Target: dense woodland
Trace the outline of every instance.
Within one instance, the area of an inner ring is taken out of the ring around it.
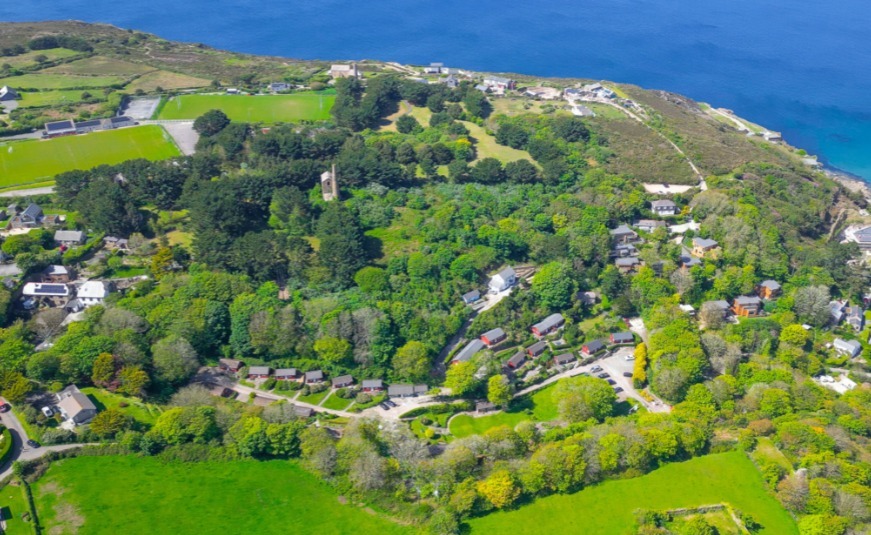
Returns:
[[[589,121],[561,114],[494,116],[489,99],[466,82],[454,90],[383,75],[367,81],[339,80],[332,124],[274,126],[269,129],[229,121],[220,111],[209,112],[195,122],[201,137],[196,155],[167,162],[135,161],[57,176],[56,203],[92,233],[131,237],[131,254],[147,258],[151,278],[87,311],[85,319],[61,330],[47,310],[24,322],[9,309],[7,327],[0,332],[0,391],[16,401],[41,388],[57,391],[67,384],[94,385],[170,405],[148,429],[112,409],[100,413],[85,438],[115,440],[115,450],[180,460],[297,457],[344,492],[373,501],[407,521],[424,523],[433,534],[457,533],[464,518],[518,505],[545,494],[571,492],[606,478],[637,476],[667,462],[737,447],[751,452],[759,441],[776,443],[796,472],[765,458],[756,458],[772,491],[799,519],[802,534],[863,533],[871,519],[871,391],[864,387],[839,397],[809,379],[832,366],[851,366],[855,377],[867,381],[867,368],[830,355],[829,299],[837,297],[860,303],[868,284],[868,271],[850,261],[859,251],[829,238],[833,206],[846,196],[833,181],[800,166],[749,163],[707,179],[709,189],[675,196],[674,201],[701,224],[700,236],[717,239],[723,252],[688,270],[680,267],[681,246],[662,229],[648,235],[640,255],[647,266],[625,275],[612,266],[610,228],[651,215],[641,182],[589,163],[613,158],[607,135]],[[566,425],[544,429],[528,422],[449,442],[438,455],[404,426],[384,426],[370,419],[351,420],[338,441],[325,428],[307,427],[286,404],[242,409],[187,384],[199,367],[226,356],[257,364],[451,387],[456,399],[505,398],[498,364],[482,380],[473,374],[496,358],[484,351],[474,366],[454,366],[444,375],[437,355],[470,314],[459,296],[486,284],[487,274],[505,265],[538,265],[534,282],[473,322],[470,336],[500,326],[518,343],[530,341],[529,326],[554,311],[569,319],[564,336],[571,342],[603,336],[619,329],[620,318],[641,315],[652,336],[637,349],[634,380],[675,406],[671,414],[616,415],[614,391],[601,380],[585,378],[559,386],[560,418]],[[766,317],[723,324],[701,303],[750,293],[765,278],[781,282],[784,296],[766,304]],[[60,260],[47,235],[37,232],[4,242],[2,249],[31,273]],[[532,160],[478,159],[465,122],[492,127],[498,144],[527,151]],[[378,128],[403,100],[432,111],[429,125],[403,115],[392,132]],[[322,201],[319,176],[336,165],[342,200]],[[601,304],[584,306],[574,296],[585,289],[601,292]],[[190,233],[190,245],[168,240],[169,229]],[[676,306],[694,304],[706,330]],[[834,328],[838,335],[867,342],[868,334]],[[43,440],[63,442],[74,438],[54,429]],[[650,523],[639,525],[639,533],[666,533]],[[584,331],[579,324],[598,315],[605,319]],[[49,350],[33,351],[48,335],[55,336]],[[183,223],[166,225],[178,213]]]

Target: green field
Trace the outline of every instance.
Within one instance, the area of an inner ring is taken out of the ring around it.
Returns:
[[[296,93],[298,94],[249,96],[241,95],[183,95],[166,102],[159,114],[159,119],[194,119],[213,109],[221,109],[232,121],[266,123],[291,122],[303,120],[318,121],[330,119],[330,111],[336,96],[316,93]]]
[[[295,399],[298,401],[314,405],[318,405],[327,395],[329,395],[331,390],[329,388],[323,392],[313,393],[306,396],[300,395]]]
[[[45,56],[49,62],[59,59],[66,58],[82,54],[81,52],[60,48],[54,49],[32,51],[16,56],[4,57],[0,63],[7,63],[14,67],[28,67],[37,65],[36,57],[41,56]]]
[[[157,419],[161,412],[160,408],[155,405],[144,403],[137,398],[131,398],[93,387],[81,388],[81,391],[92,399],[100,412],[107,408],[115,408],[126,414],[130,417],[142,423],[149,424],[153,424]]]
[[[344,399],[337,396],[334,391],[333,394],[328,398],[324,402],[322,406],[329,409],[338,410],[346,410],[350,404],[355,400],[351,399]]]
[[[142,158],[158,160],[179,156],[180,152],[173,141],[161,126],[150,125],[44,140],[30,140],[0,144],[0,186],[25,185],[47,180],[62,172],[77,169],[89,169],[102,164],[115,164],[131,159]]]
[[[512,428],[522,421],[533,419],[537,421],[548,421],[557,418],[558,410],[553,397],[553,384],[534,393],[532,396],[514,400],[508,412],[499,412],[488,416],[476,417],[466,414],[458,415],[450,421],[449,429],[452,435],[459,438],[475,434],[481,434],[494,427],[506,425]],[[531,411],[531,415],[526,411]]]
[[[469,521],[472,534],[503,533],[543,534],[566,533],[566,526],[573,526],[572,533],[611,535],[629,533],[634,522],[633,511],[637,509],[662,510],[725,503],[742,512],[751,514],[763,527],[758,533],[773,535],[789,535],[798,533],[795,523],[789,514],[766,490],[761,476],[750,460],[741,452],[730,452],[696,458],[686,462],[670,464],[642,477],[632,479],[608,481],[569,495],[557,495],[543,498],[513,511],[495,513]]]
[[[54,105],[68,103],[76,103],[82,101],[81,97],[84,91],[82,90],[60,90],[56,91],[45,91],[21,93],[21,99],[18,101],[21,108],[44,106]]]
[[[23,522],[21,514],[28,511],[27,501],[23,489],[19,486],[8,485],[0,489],[0,510],[6,522],[6,529],[3,533],[6,535],[33,535],[32,523]]]
[[[113,85],[125,83],[125,78],[118,76],[80,76],[61,74],[25,74],[25,75],[0,79],[0,87],[7,85],[16,89],[55,89],[78,88],[88,88],[107,87]]]
[[[291,461],[243,461],[220,463],[164,463],[154,458],[132,457],[79,457],[53,463],[45,475],[33,487],[38,512],[44,533],[90,535],[100,534],[151,535],[157,533],[171,533],[175,535],[246,533],[253,534],[402,534],[411,532],[385,518],[352,505],[343,505],[330,487]]]

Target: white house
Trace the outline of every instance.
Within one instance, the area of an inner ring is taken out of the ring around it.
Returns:
[[[862,350],[861,343],[855,340],[846,341],[840,338],[834,340],[833,346],[836,352],[843,355],[848,355],[852,358],[854,358],[860,354]]]
[[[111,292],[109,285],[102,281],[87,281],[79,287],[77,294],[77,299],[81,304],[85,308],[95,305],[99,305],[103,303],[105,299]]]
[[[489,292],[495,294],[507,290],[516,284],[516,272],[509,266],[504,269],[492,277],[491,278],[489,284]]]
[[[672,216],[677,214],[679,210],[677,206],[673,201],[666,199],[659,200],[655,200],[651,202],[651,210],[656,214],[662,216]]]
[[[62,417],[73,425],[81,425],[93,419],[97,413],[97,409],[93,402],[74,385],[70,385],[59,393],[57,395],[58,401],[57,406]]]

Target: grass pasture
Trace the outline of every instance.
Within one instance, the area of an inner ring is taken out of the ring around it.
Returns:
[[[47,472],[32,488],[44,533],[90,535],[172,533],[176,535],[201,535],[234,533],[283,534],[343,534],[378,533],[383,535],[402,534],[412,532],[371,511],[341,503],[330,487],[291,461],[244,461],[220,463],[164,463],[152,457],[77,457],[53,463]]]
[[[172,72],[161,70],[146,73],[135,80],[126,86],[125,90],[132,93],[140,89],[147,93],[155,91],[159,87],[168,90],[194,88],[204,87],[210,84],[209,80]]]
[[[154,160],[166,159],[180,155],[178,148],[162,127],[155,125],[148,125],[45,140],[29,140],[0,144],[0,186],[27,185],[48,180],[60,173],[76,169],[89,169],[102,164],[116,164],[130,159],[143,158]]]
[[[18,68],[35,66],[39,63],[34,59],[38,56],[45,56],[49,62],[61,59],[68,58],[82,54],[83,53],[63,48],[56,48],[54,49],[32,51],[16,56],[3,57],[1,63],[7,63],[12,66]]]
[[[42,74],[36,73],[0,79],[0,87],[7,85],[16,89],[39,89],[44,90],[82,88],[99,88],[123,84],[127,81],[125,77],[108,75],[100,76],[89,76],[58,74]]]
[[[14,486],[10,484],[0,489],[0,512],[2,512],[2,517],[6,522],[5,535],[32,535],[33,531],[32,522],[26,522],[22,520],[21,514],[29,511],[27,500],[25,496],[23,488],[19,486]]]
[[[476,417],[466,414],[458,415],[450,421],[449,430],[453,436],[460,438],[475,434],[481,434],[494,427],[506,425],[512,428],[522,421],[533,419],[537,421],[548,421],[556,419],[558,415],[557,405],[553,397],[553,385],[549,385],[530,396],[515,400],[508,411],[503,411],[486,416]]]
[[[43,70],[42,72],[49,74],[86,75],[91,76],[102,75],[123,76],[127,77],[143,73],[154,70],[154,68],[148,66],[136,64],[113,58],[101,56],[92,56],[86,58],[63,64]]]
[[[772,535],[794,535],[799,532],[793,519],[767,491],[761,476],[751,461],[742,452],[730,452],[696,458],[685,462],[670,464],[639,478],[607,481],[572,494],[546,497],[512,511],[494,513],[469,521],[471,534],[500,533],[546,534],[565,533],[567,526],[573,526],[572,532],[590,535],[607,535],[629,533],[634,523],[633,510],[640,509],[662,510],[724,503],[751,516],[763,526],[758,533]]]
[[[221,109],[232,121],[264,123],[292,122],[301,120],[318,121],[330,119],[330,110],[335,100],[335,96],[310,92],[282,95],[184,95],[176,97],[167,102],[160,112],[158,118],[167,120],[180,119],[194,119],[213,109]]]
[[[21,98],[18,102],[20,108],[47,106],[80,102],[83,90],[57,90],[57,91],[21,92]]]

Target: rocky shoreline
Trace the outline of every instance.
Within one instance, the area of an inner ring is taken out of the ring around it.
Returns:
[[[834,169],[827,168],[823,170],[826,175],[840,184],[849,190],[855,192],[859,192],[863,194],[865,198],[871,201],[871,184],[853,175]]]

